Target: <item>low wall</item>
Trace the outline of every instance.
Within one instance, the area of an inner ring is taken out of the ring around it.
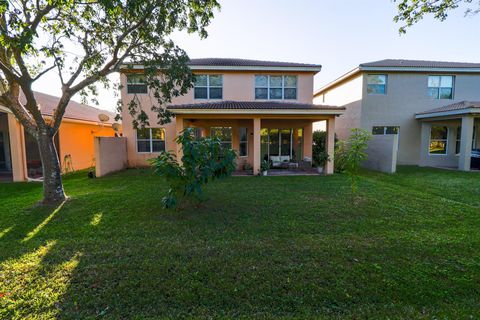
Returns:
[[[95,151],[96,173],[96,177],[101,177],[113,172],[119,171],[127,168],[127,139],[123,137],[95,137],[94,144]]]
[[[391,134],[393,135],[373,135],[371,140],[369,142],[367,150],[368,158],[363,164],[365,168],[388,173],[395,173],[397,164],[398,144],[398,135]]]

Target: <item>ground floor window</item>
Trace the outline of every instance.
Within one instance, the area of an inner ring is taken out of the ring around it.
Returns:
[[[439,155],[446,155],[447,153],[448,141],[448,127],[444,126],[432,126],[431,129],[430,141],[429,148],[429,152],[430,154]]]
[[[244,157],[248,156],[248,132],[247,128],[239,128],[239,156]]]
[[[457,129],[456,144],[456,154],[459,154],[460,152],[461,134],[461,127],[460,125]],[[476,149],[476,126],[474,126],[473,129],[472,146],[472,150],[475,149]]]
[[[210,135],[213,137],[218,137],[220,140],[223,148],[232,149],[232,127],[211,127],[210,130]]]
[[[373,126],[372,130],[372,134],[375,135],[381,135],[398,134],[399,132],[400,127],[398,126]]]
[[[162,128],[146,128],[142,129],[137,129],[137,152],[142,153],[155,153],[165,151],[165,130]]]

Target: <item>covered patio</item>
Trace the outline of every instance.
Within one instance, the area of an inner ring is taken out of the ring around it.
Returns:
[[[224,145],[236,151],[238,155],[237,170],[245,170],[250,167],[254,175],[260,172],[261,161],[268,161],[272,169],[280,169],[291,171],[308,169],[312,167],[312,143],[313,123],[319,121],[326,121],[328,134],[327,149],[332,160],[326,164],[325,171],[328,175],[333,173],[334,133],[335,117],[343,113],[344,109],[338,107],[308,104],[262,101],[251,101],[247,102],[235,101],[219,101],[206,103],[168,106],[170,110],[176,114],[176,136],[187,127],[197,128],[196,132],[197,136],[218,136]],[[177,146],[177,156],[181,154],[181,147]]]
[[[479,148],[478,142],[479,138],[480,114],[480,102],[464,101],[422,112],[415,115],[415,118],[421,122],[421,141],[420,166],[428,166],[452,168],[456,168],[462,171],[471,171],[471,166],[472,150]]]

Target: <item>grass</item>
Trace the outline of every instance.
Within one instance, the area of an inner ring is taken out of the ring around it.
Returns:
[[[340,175],[325,177],[234,177],[209,185],[205,194],[207,201],[200,207],[188,206],[175,212],[161,209],[161,198],[167,189],[163,181],[148,170],[130,170],[100,179],[89,180],[84,172],[65,178],[65,187],[71,199],[61,208],[45,208],[34,206],[41,196],[41,186],[37,184],[0,184],[0,319],[85,319],[235,318],[267,318],[364,319],[370,318],[411,319],[459,319],[480,317],[480,174],[402,167],[396,175],[365,172],[361,178],[358,198],[353,203],[347,177]]]

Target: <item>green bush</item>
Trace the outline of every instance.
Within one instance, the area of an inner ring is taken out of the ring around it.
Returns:
[[[230,176],[236,168],[236,154],[233,150],[223,148],[219,139],[215,137],[200,138],[196,139],[192,128],[187,128],[177,137],[176,142],[182,145],[183,154],[181,164],[179,164],[174,154],[167,152],[163,152],[156,158],[151,160],[151,163],[157,173],[165,178],[170,187],[168,193],[162,200],[164,207],[169,208],[176,206],[179,198],[194,196],[199,197],[202,193],[202,187],[209,182],[213,180]]]

